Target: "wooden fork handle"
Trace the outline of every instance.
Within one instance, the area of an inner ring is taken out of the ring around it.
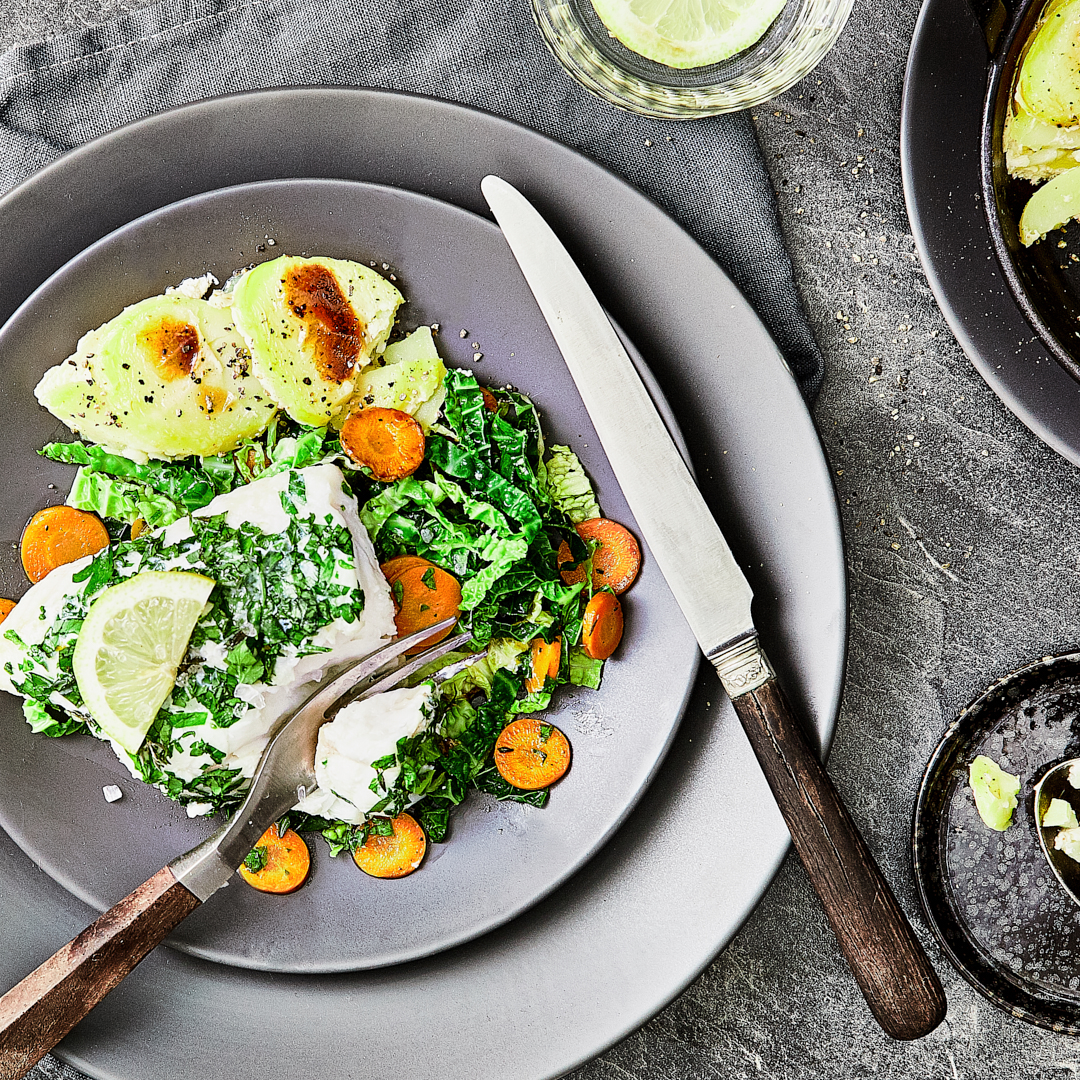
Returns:
[[[202,902],[176,879],[171,869],[166,866],[107,912],[0,998],[0,1080],[19,1080],[138,964],[174,928]]]

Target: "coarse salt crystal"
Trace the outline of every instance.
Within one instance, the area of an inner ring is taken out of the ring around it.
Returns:
[[[105,800],[110,803],[114,803],[122,799],[123,794],[120,788],[115,785],[105,785],[102,790]]]

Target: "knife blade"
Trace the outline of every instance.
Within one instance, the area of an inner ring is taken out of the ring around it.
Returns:
[[[752,591],[607,316],[565,247],[532,204],[507,181],[489,174],[481,189],[565,360],[644,539],[707,658],[713,663],[742,723],[843,952],[874,1016],[888,1034],[897,1039],[919,1038],[931,1031],[943,1020],[947,1004],[937,975],[792,711],[760,643],[751,613]]]

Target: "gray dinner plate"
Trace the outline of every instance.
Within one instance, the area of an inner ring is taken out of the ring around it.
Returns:
[[[67,260],[116,227],[187,196],[237,183],[294,176],[321,176],[386,183],[482,212],[479,179],[493,170],[521,188],[551,221],[650,365],[686,434],[705,493],[756,589],[756,619],[792,698],[824,745],[831,734],[842,680],[845,620],[843,559],[834,494],[811,419],[772,340],[728,278],[684,232],[643,196],[580,155],[513,124],[459,106],[384,92],[338,89],[291,89],[235,96],[190,106],[122,129],[64,157],[0,201],[0,319]],[[161,948],[64,1041],[61,1056],[94,1076],[131,1078],[264,1077],[271,1061],[274,1075],[484,1078],[557,1076],[597,1053],[652,1015],[684,987],[732,936],[760,898],[788,847],[787,831],[714,675],[702,669],[665,762],[623,827],[570,879],[525,914],[468,943],[410,963],[345,974],[296,975],[243,970]],[[94,912],[42,871],[8,838],[0,835],[0,978],[11,984],[86,924]],[[10,424],[25,420],[12,406],[20,376],[0,359],[0,387]],[[617,740],[612,724],[600,716],[587,739]],[[22,522],[8,521],[11,541]]]
[[[440,352],[455,367],[471,366],[485,384],[517,386],[539,407],[547,445],[572,445],[595,482],[604,514],[636,527],[564,362],[497,226],[468,211],[414,192],[348,180],[292,179],[242,185],[194,196],[138,219],[90,246],[43,283],[0,330],[1,362],[17,373],[11,408],[24,416],[7,437],[8,468],[0,478],[0,496],[14,521],[25,520],[46,502],[63,501],[75,469],[38,458],[35,451],[55,434],[56,420],[33,402],[33,387],[44,371],[71,355],[80,336],[139,300],[208,270],[223,283],[237,267],[282,255],[308,253],[372,263],[394,278],[406,297],[397,331],[435,324]],[[688,698],[699,656],[697,644],[646,546],[640,576],[623,600],[626,632],[598,691],[574,688],[558,691],[545,715],[572,740],[573,766],[542,809],[476,795],[454,812],[448,842],[430,846],[422,871],[391,882],[363,875],[347,856],[335,859],[314,835],[312,873],[298,892],[282,897],[255,891],[239,878],[181,923],[169,943],[200,957],[244,967],[291,972],[351,971],[409,960],[461,943],[512,918],[556,887],[598,849],[634,805],[665,753]],[[204,840],[221,822],[189,818],[183,808],[132,778],[107,744],[85,735],[54,739],[32,734],[16,698],[3,694],[0,698],[0,824],[38,866],[91,906],[103,912],[172,859]],[[126,797],[108,805],[101,792],[109,783],[120,787]],[[6,547],[0,559],[18,566],[18,553]],[[597,738],[599,727],[615,737]]]

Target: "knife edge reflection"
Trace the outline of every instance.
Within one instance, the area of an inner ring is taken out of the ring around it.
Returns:
[[[490,175],[482,181],[482,190],[564,357],[629,506],[657,564],[704,653],[710,658],[752,637],[755,632],[750,609],[753,594],[720,529],[662,421],[615,330],[572,259],[538,212],[508,182]],[[641,445],[661,446],[661,453],[642,456]]]

